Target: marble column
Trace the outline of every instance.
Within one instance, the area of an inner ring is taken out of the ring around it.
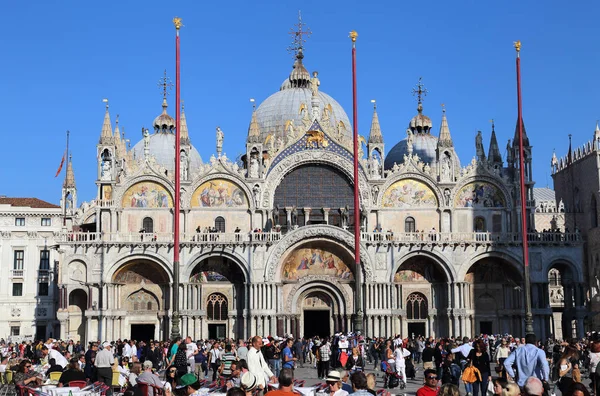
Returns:
[[[311,208],[304,208],[305,220],[305,221],[304,225],[308,225],[309,223],[310,218]]]
[[[324,218],[325,224],[329,224],[329,216],[330,208],[323,208]]]

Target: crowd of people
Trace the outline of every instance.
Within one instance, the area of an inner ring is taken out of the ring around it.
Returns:
[[[295,377],[295,368],[302,367],[315,369],[319,380],[317,391],[338,396],[375,394],[378,375],[383,378],[383,389],[404,388],[408,381],[416,381],[417,372],[423,370],[423,385],[417,392],[417,396],[457,396],[462,385],[467,396],[483,396],[552,395],[558,388],[563,396],[579,396],[600,395],[600,333],[590,333],[585,339],[562,341],[548,340],[542,344],[533,334],[523,338],[481,335],[475,339],[439,338],[365,337],[360,334],[338,334],[331,337],[296,338],[292,336],[255,336],[248,340],[206,340],[194,341],[189,337],[162,342],[150,341],[118,340],[114,342],[91,342],[85,350],[80,342],[52,340],[16,343],[6,343],[0,340],[0,375],[11,372],[13,383],[19,387],[39,387],[42,383],[40,372],[46,377],[58,377],[58,387],[74,382],[103,383],[130,396],[153,396],[153,389],[162,389],[167,396],[192,394],[202,387],[227,392],[228,396],[261,396],[267,392],[272,396],[282,396],[305,384],[305,379]]]

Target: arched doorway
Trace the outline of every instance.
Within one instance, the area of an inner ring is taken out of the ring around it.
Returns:
[[[81,289],[76,289],[71,291],[68,298],[68,309],[69,317],[67,330],[68,334],[67,333],[68,338],[77,341],[85,342],[86,330],[86,321],[85,312],[88,306],[88,302],[87,293]]]
[[[303,316],[303,330],[302,334],[306,337],[311,337],[318,336],[322,338],[332,334],[331,330],[332,326],[331,321],[333,317],[333,312],[335,309],[333,299],[326,291],[319,289],[312,289],[307,292],[302,300],[301,305]]]
[[[246,276],[240,265],[230,258],[223,256],[214,256],[203,259],[193,267],[187,284],[183,284],[184,290],[183,309],[196,313],[188,316],[184,315],[182,319],[182,332],[193,335],[197,338],[244,338],[246,327],[244,323],[243,312],[246,307]]]
[[[113,338],[127,338],[148,341],[154,339],[167,339],[169,335],[169,328],[168,311],[171,305],[170,296],[170,283],[169,276],[159,264],[146,259],[135,259],[121,266],[112,277],[112,283],[116,291],[115,295],[117,299],[111,307],[127,311],[127,316],[119,323],[109,323],[108,330]]]
[[[583,286],[577,282],[577,276],[570,265],[558,262],[553,264],[548,271],[548,297],[552,314],[550,325],[550,332],[559,338],[565,339],[572,337],[579,337],[583,332],[583,319],[577,314],[584,305],[584,293]]]
[[[504,333],[515,334],[522,334],[523,329],[524,301],[524,290],[522,277],[519,271],[510,263],[504,259],[493,257],[487,257],[476,262],[469,269],[465,277],[466,287],[462,294],[463,303],[470,315],[467,327],[471,335]]]
[[[420,255],[411,257],[402,264],[395,273],[393,280],[397,295],[405,314],[400,316],[401,326],[401,332],[404,336],[419,335],[426,336],[440,334],[449,335],[448,318],[446,312],[449,305],[447,294],[449,280],[441,265],[430,257]]]

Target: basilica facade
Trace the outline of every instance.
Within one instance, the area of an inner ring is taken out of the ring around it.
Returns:
[[[298,48],[293,69],[278,90],[255,109],[250,118],[244,156],[234,162],[222,152],[223,131],[216,129],[216,153],[204,162],[192,143],[183,108],[181,114],[181,212],[174,214],[175,121],[168,113],[166,95],[152,131],[144,130],[140,141],[130,150],[107,106],[97,147],[97,198],[77,206],[75,183],[64,187],[61,205],[68,217],[68,229],[57,244],[60,260],[57,316],[61,338],[92,340],[169,338],[173,307],[173,249],[180,248],[179,302],[182,334],[195,338],[230,337],[244,338],[256,334],[326,335],[351,330],[354,316],[360,313],[367,336],[393,335],[473,336],[480,333],[524,334],[524,274],[520,228],[518,145],[507,144],[507,158],[502,158],[494,126],[486,153],[481,132],[474,137],[477,157],[462,161],[456,153],[445,109],[436,135],[431,119],[424,112],[422,83],[416,87],[417,109],[406,129],[389,131],[385,140],[375,107],[369,134],[360,140],[359,165],[360,215],[355,217],[352,126],[344,108],[324,91],[328,82],[305,68],[303,50]],[[578,233],[535,232],[536,208],[532,176],[533,152],[526,137],[525,167],[534,323],[537,336],[582,334],[586,315],[584,275],[581,266],[583,252]],[[361,222],[360,266],[355,266],[353,223]],[[552,282],[555,272],[570,280],[558,298]],[[173,216],[180,216],[182,227],[179,248],[173,245]],[[354,301],[358,286],[362,299]],[[390,142],[392,135],[406,138]]]

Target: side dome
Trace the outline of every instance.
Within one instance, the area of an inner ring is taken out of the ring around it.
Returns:
[[[161,165],[170,172],[174,172],[175,166],[175,134],[158,132],[149,136],[149,155],[155,158],[157,164]],[[200,155],[196,148],[192,146],[190,150],[190,169],[198,169],[202,164],[202,160]],[[144,158],[144,141],[142,138],[133,148],[133,155],[136,160],[139,159]]]
[[[413,154],[417,154],[423,163],[433,163],[436,159],[436,153],[438,138],[429,134],[422,134],[418,133],[413,135]],[[404,162],[404,155],[408,155],[408,148],[407,139],[405,138],[395,145],[386,156],[384,165],[385,169],[391,169],[395,163],[400,164]]]

